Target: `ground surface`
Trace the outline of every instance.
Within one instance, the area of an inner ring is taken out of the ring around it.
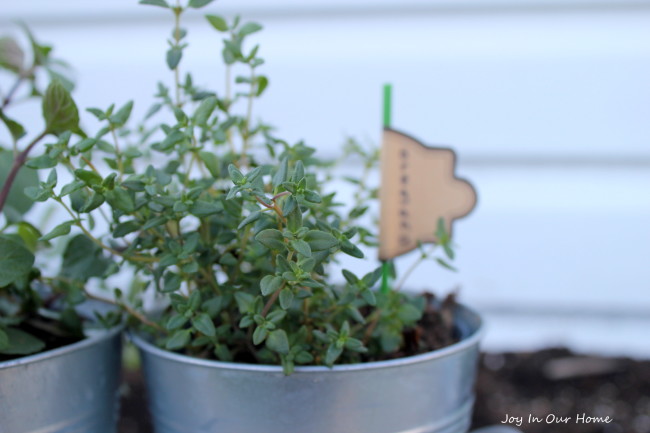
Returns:
[[[482,357],[477,389],[477,399],[474,418],[474,427],[499,424],[506,419],[506,414],[511,417],[522,417],[521,430],[526,433],[650,433],[650,361],[576,356],[565,350],[554,349],[530,353],[500,354],[487,354]],[[152,433],[146,406],[146,401],[141,375],[128,371],[123,386],[122,416],[119,433]],[[578,414],[586,421],[591,417],[610,417],[611,422],[576,422]],[[563,417],[571,417],[568,422],[547,424],[546,420],[559,419]],[[528,422],[529,415],[540,418],[540,422]],[[511,425],[516,426],[517,421],[513,419]]]

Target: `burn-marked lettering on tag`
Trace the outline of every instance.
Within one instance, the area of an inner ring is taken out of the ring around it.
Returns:
[[[447,232],[451,232],[452,221],[467,215],[474,207],[477,199],[475,190],[469,182],[455,176],[455,155],[452,149],[427,146],[407,135],[389,128],[384,128],[381,161],[381,185],[380,194],[381,202],[379,259],[388,260],[417,248],[418,242],[436,242],[435,233],[438,220],[443,217]]]

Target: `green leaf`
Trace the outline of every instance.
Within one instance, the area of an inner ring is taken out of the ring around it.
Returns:
[[[189,343],[191,330],[178,330],[170,337],[165,346],[169,350],[178,350],[183,348]]]
[[[20,169],[15,179],[8,196],[3,212],[7,218],[10,210],[19,215],[25,214],[32,206],[34,201],[27,196],[24,192],[27,187],[37,187],[39,183],[38,175],[35,171],[31,170]],[[9,173],[14,160],[12,152],[0,149],[0,178],[3,184]]]
[[[158,103],[154,103],[149,109],[145,115],[144,120],[148,120],[150,118],[155,114],[162,108],[162,104]]]
[[[266,340],[266,344],[267,348],[277,353],[285,355],[289,353],[289,343],[286,332],[281,329],[270,332]]]
[[[246,226],[247,225],[252,223],[258,220],[262,216],[262,212],[258,211],[254,211],[249,214],[245,219],[241,221],[237,228],[239,230]]]
[[[190,213],[198,217],[204,217],[215,214],[223,210],[223,205],[219,202],[211,202],[204,200],[198,200],[193,203],[190,209]]]
[[[223,17],[215,15],[207,15],[205,16],[209,23],[217,30],[221,32],[229,31],[228,30],[229,28],[226,21]]]
[[[79,234],[69,241],[63,254],[63,261],[61,267],[61,276],[72,279],[81,281],[85,281],[92,277],[101,277],[107,270],[111,261],[102,256],[102,249],[85,235]]]
[[[294,295],[292,290],[288,288],[284,288],[280,293],[279,299],[281,308],[285,310],[289,309],[293,303]]]
[[[117,187],[111,191],[107,191],[105,194],[106,200],[112,208],[118,209],[122,211],[127,213],[131,213],[135,211],[135,200],[131,193],[121,187]]]
[[[24,52],[15,40],[9,37],[2,37],[0,40],[0,67],[19,74],[22,70],[24,65]]]
[[[341,251],[348,255],[349,255],[356,258],[364,258],[364,253],[355,245],[348,241],[345,241],[341,243]]]
[[[278,310],[276,309],[267,315],[266,319],[274,324],[276,324],[283,320],[286,316],[287,315],[286,311],[282,310]]]
[[[171,316],[167,322],[166,326],[165,326],[167,330],[172,331],[177,329],[183,326],[187,323],[189,319],[184,315],[182,315],[178,314],[178,315]]]
[[[41,241],[48,241],[57,237],[62,236],[69,234],[71,230],[71,226],[76,222],[72,221],[68,221],[58,225],[52,230],[48,233],[40,238]]]
[[[88,213],[94,210],[100,206],[104,203],[105,199],[104,195],[103,195],[94,191],[86,201],[80,210],[81,213]]]
[[[11,135],[14,142],[17,142],[21,138],[26,135],[26,131],[22,125],[14,120],[6,116],[0,108],[0,119],[4,122],[8,129]]]
[[[338,246],[339,242],[334,236],[329,233],[315,230],[311,230],[305,235],[304,240],[309,243],[312,251],[321,251],[326,250],[333,247]]]
[[[6,286],[16,281],[27,277],[31,270],[34,262],[34,255],[24,246],[20,243],[6,236],[0,235],[0,287]]]
[[[303,240],[292,240],[290,243],[291,247],[297,252],[305,257],[311,257],[312,253],[311,254],[311,249],[309,244]]]
[[[234,164],[230,164],[228,167],[228,171],[230,176],[232,180],[235,185],[239,185],[243,182],[245,178],[243,174],[241,172]]]
[[[162,292],[169,293],[177,291],[181,287],[182,278],[177,274],[173,272],[166,272],[163,279],[163,285]]]
[[[445,268],[452,271],[457,272],[457,269],[443,259],[439,258],[436,258],[436,262]]]
[[[199,151],[199,157],[203,162],[210,173],[214,178],[219,178],[220,176],[219,160],[215,154],[207,151]]]
[[[355,338],[348,338],[345,342],[345,348],[352,351],[356,352],[363,353],[367,352],[367,348],[364,347],[362,341]]]
[[[34,169],[39,169],[52,168],[57,165],[57,161],[46,154],[33,158],[28,160],[25,164],[25,166]]]
[[[122,107],[121,107],[119,111],[110,117],[110,121],[114,126],[119,127],[124,125],[128,120],[131,114],[133,106],[133,101],[129,101]]]
[[[55,79],[48,86],[43,97],[42,106],[43,116],[45,120],[46,128],[47,132],[58,135],[66,131],[73,131],[78,130],[79,119],[79,115],[77,107],[73,99],[60,80]]]
[[[422,312],[418,308],[413,305],[409,303],[403,303],[399,308],[397,313],[400,320],[406,323],[413,323],[419,320],[422,316]]]
[[[140,228],[140,224],[138,221],[130,220],[117,225],[112,234],[116,238],[122,237],[128,234],[136,231]]]
[[[255,297],[252,294],[241,291],[236,291],[234,297],[236,302],[240,313],[244,314],[248,311],[255,301]]]
[[[321,203],[322,199],[319,194],[314,191],[308,190],[307,189],[304,193],[305,200],[306,200],[313,203]]]
[[[359,282],[359,278],[354,274],[346,269],[342,269],[342,273],[347,282],[351,284],[356,284]]]
[[[261,96],[261,95],[268,86],[269,81],[267,77],[262,75],[261,75],[256,78],[257,84],[256,96]]]
[[[17,224],[17,232],[26,247],[33,253],[36,249],[38,241],[42,234],[38,229],[28,222],[23,221]]]
[[[282,284],[283,280],[280,276],[266,275],[260,282],[260,287],[262,295],[267,296],[273,293],[279,289]]]
[[[276,229],[265,229],[258,233],[254,238],[263,245],[270,249],[274,250],[278,250],[283,251],[286,247],[284,241],[284,237],[280,231]]]
[[[73,172],[77,178],[85,182],[87,186],[100,185],[103,180],[101,176],[93,171],[86,170],[82,169],[77,169]]]
[[[304,177],[304,166],[301,160],[297,160],[295,164],[293,173],[291,179],[292,182],[297,183],[301,181]]]
[[[372,290],[366,289],[368,290],[363,290],[361,293],[362,298],[371,306],[375,306],[377,301],[374,293]]]
[[[279,167],[275,174],[273,175],[272,182],[273,187],[276,188],[286,182],[288,177],[288,156],[281,159]]]
[[[172,70],[176,69],[180,62],[182,57],[182,50],[180,47],[174,46],[167,51],[166,58],[167,63],[168,67]]]
[[[214,0],[190,0],[188,4],[188,7],[198,9],[203,7],[207,5],[213,1]]]
[[[101,109],[92,107],[90,108],[86,108],[86,111],[94,115],[97,119],[101,121],[106,119],[106,115]]]
[[[331,366],[333,365],[343,352],[343,348],[338,346],[334,344],[330,344],[327,350],[324,362],[325,362],[326,365]]]
[[[139,0],[139,4],[146,5],[160,6],[159,7],[169,8],[169,7],[168,3],[164,0]]]
[[[4,330],[8,339],[8,347],[0,351],[0,354],[9,355],[26,355],[36,353],[44,349],[45,347],[45,343],[39,339],[21,330],[9,327]]]
[[[192,325],[200,332],[209,337],[216,337],[216,330],[213,322],[209,315],[205,313],[201,313],[192,320]]]
[[[300,351],[295,357],[295,362],[299,364],[310,364],[314,361],[314,357],[309,352],[305,351]]]
[[[253,338],[253,344],[256,345],[260,344],[265,340],[268,335],[268,331],[265,327],[261,326],[258,326],[253,333],[252,340]]]
[[[240,36],[245,36],[259,31],[263,28],[260,24],[253,22],[250,22],[246,23],[240,28],[238,32]]]
[[[206,125],[209,118],[215,109],[217,105],[218,99],[214,96],[209,96],[201,101],[201,103],[195,112],[193,117],[196,124],[202,126]]]
[[[166,223],[168,221],[167,217],[163,216],[158,216],[160,217],[156,217],[149,220],[142,226],[142,230],[148,230]]]

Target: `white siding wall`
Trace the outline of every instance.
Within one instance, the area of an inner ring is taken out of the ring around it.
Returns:
[[[331,157],[347,133],[378,143],[380,126],[380,87],[385,82],[394,83],[394,126],[429,142],[454,146],[459,155],[459,173],[476,183],[480,204],[471,217],[456,224],[460,274],[421,268],[412,280],[414,287],[432,286],[441,291],[459,285],[463,300],[484,312],[489,324],[486,349],[539,347],[548,344],[569,344],[579,350],[650,356],[645,332],[650,325],[650,13],[649,1],[457,0],[385,0],[311,1],[221,0],[208,7],[208,12],[229,15],[239,12],[266,25],[259,39],[272,85],[256,113],[280,127],[280,132],[290,139],[302,138]],[[164,65],[165,38],[172,29],[165,11],[122,0],[107,2],[32,0],[28,2],[2,2],[1,31],[19,34],[10,21],[22,18],[42,41],[52,41],[59,55],[74,64],[80,81],[75,96],[80,106],[106,106],[113,102],[150,101],[156,80],[172,80]],[[186,54],[186,66],[193,69],[196,83],[220,87],[222,71],[217,64],[221,41],[197,12],[186,20],[191,45]],[[22,105],[13,112],[18,118],[30,108]],[[143,114],[149,104],[139,104],[135,113]],[[414,258],[400,259],[400,267]]]

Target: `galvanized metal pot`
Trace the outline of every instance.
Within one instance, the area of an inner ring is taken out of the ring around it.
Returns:
[[[115,433],[118,414],[118,391],[121,360],[121,326],[87,338],[76,343],[42,353],[0,363],[0,433]]]
[[[422,355],[388,361],[336,366],[331,369],[324,367],[300,367],[290,376],[284,377],[281,367],[230,363],[201,360],[161,350],[136,335],[132,337],[141,352],[153,420],[156,433],[443,433],[465,433],[469,428],[474,397],[473,393],[482,323],[478,315],[465,307],[458,307],[456,326],[462,334],[462,340],[449,347]]]

